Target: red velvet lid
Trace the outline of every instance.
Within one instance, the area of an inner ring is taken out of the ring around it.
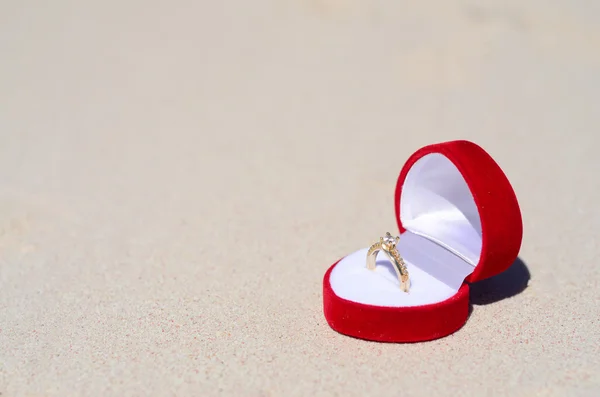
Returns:
[[[519,252],[522,239],[522,220],[519,205],[513,189],[503,171],[487,152],[477,145],[468,141],[452,141],[428,146],[419,150],[410,157],[404,166],[399,176],[395,193],[395,211],[399,229],[402,233],[406,231],[401,218],[401,199],[407,176],[415,164],[426,156],[433,154],[439,154],[448,159],[461,174],[471,194],[479,215],[481,248],[478,260],[474,263],[475,267],[472,273],[464,281],[473,282],[488,278],[504,271],[513,263]]]

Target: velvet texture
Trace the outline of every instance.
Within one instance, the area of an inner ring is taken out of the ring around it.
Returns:
[[[326,273],[323,280],[324,313],[327,321],[333,329],[343,334],[358,338],[383,342],[415,342],[431,340],[446,336],[461,328],[466,322],[469,312],[469,286],[466,282],[473,282],[493,276],[506,270],[515,260],[520,248],[522,237],[522,221],[519,206],[513,190],[504,173],[492,158],[479,145],[466,141],[454,141],[427,146],[421,149],[411,156],[400,173],[395,193],[395,210],[398,224],[401,234],[405,231],[400,218],[400,199],[405,178],[414,163],[427,154],[440,153],[447,157],[462,174],[470,189],[480,214],[482,230],[482,249],[480,259],[472,274],[468,276],[455,295],[444,301],[434,304],[409,307],[388,307],[368,305],[354,302],[341,298],[334,293],[329,280],[331,272],[336,264],[332,265]]]
[[[367,305],[346,300],[336,295],[332,289],[329,280],[329,278],[335,264],[325,274],[323,282],[324,314],[329,325],[338,332],[350,336],[362,339],[383,342],[417,342],[431,340],[446,336],[460,329],[466,321],[469,313],[469,288],[468,284],[463,284],[457,293],[447,300],[434,304],[409,307],[387,307]]]
[[[401,232],[405,231],[400,218],[400,199],[404,182],[409,171],[413,164],[427,154],[436,153],[442,154],[454,163],[463,176],[469,187],[479,211],[482,229],[482,249],[479,262],[472,274],[464,281],[473,282],[485,279],[500,273],[507,269],[515,260],[519,252],[522,239],[522,221],[520,209],[513,189],[504,173],[495,161],[480,146],[468,141],[452,141],[424,147],[411,156],[401,171],[397,184],[395,194],[395,211],[398,225]]]

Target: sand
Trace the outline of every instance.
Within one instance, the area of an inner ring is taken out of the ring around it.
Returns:
[[[597,396],[600,392],[600,212],[600,157],[600,7],[593,1],[386,2],[361,0],[149,1],[46,2],[6,0],[0,3],[0,392],[6,396],[313,396],[330,395],[357,396]],[[328,327],[322,313],[321,276],[338,258],[364,247],[386,230],[394,230],[393,193],[397,175],[408,156],[425,144],[465,138],[482,145],[504,168],[523,207],[524,239],[519,261],[505,274],[473,286],[471,318],[460,331],[444,339],[421,344],[381,344],[344,337]]]

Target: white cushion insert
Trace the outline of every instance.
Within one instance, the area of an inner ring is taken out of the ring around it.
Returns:
[[[397,247],[405,260],[411,281],[410,293],[406,293],[400,290],[397,275],[385,253],[380,252],[377,259],[377,265],[374,271],[367,269],[366,260],[367,248],[358,251],[343,258],[334,268],[330,276],[330,283],[335,294],[342,298],[355,302],[372,305],[394,307],[416,306],[440,302],[449,298],[457,292],[466,276],[472,272],[473,267],[458,257],[442,247],[421,236],[406,231],[401,237]],[[444,279],[443,275],[459,274],[461,276]],[[445,268],[452,271],[438,271]],[[436,276],[429,272],[437,272]]]

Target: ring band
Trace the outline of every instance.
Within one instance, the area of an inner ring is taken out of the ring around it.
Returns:
[[[388,232],[385,236],[380,238],[380,241],[372,245],[369,249],[367,255],[367,268],[370,270],[375,270],[377,254],[381,251],[385,252],[392,262],[396,271],[400,284],[400,288],[405,292],[409,292],[410,282],[409,275],[404,261],[397,250],[396,245],[399,240],[399,237],[394,237]]]

